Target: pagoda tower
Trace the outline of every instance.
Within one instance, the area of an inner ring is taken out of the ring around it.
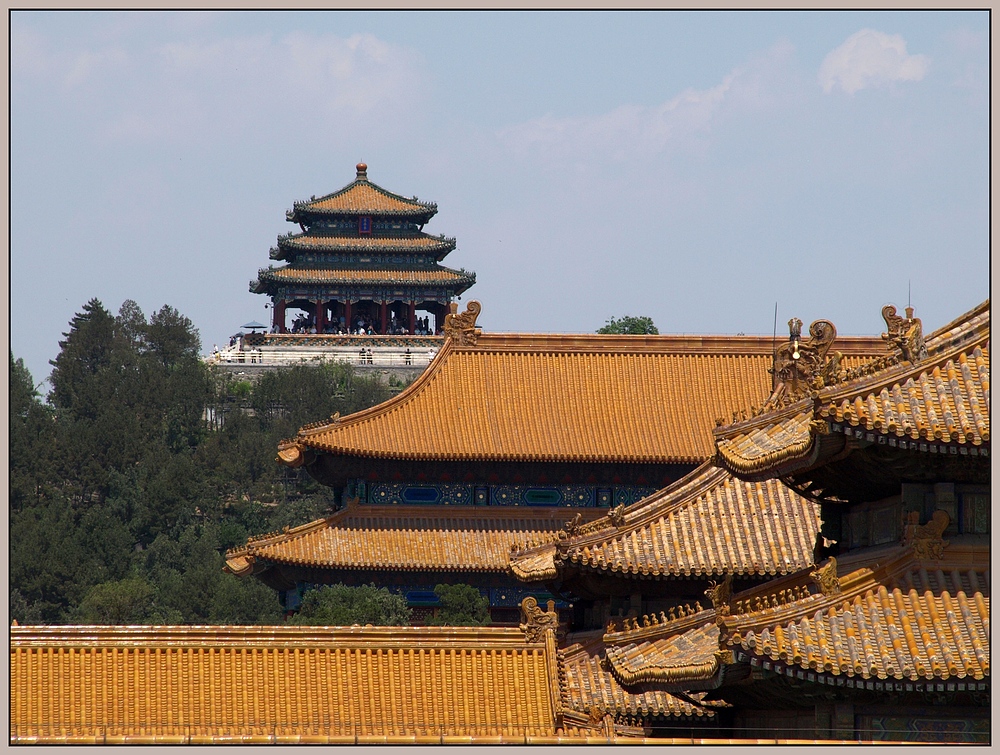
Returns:
[[[356,180],[338,191],[297,203],[286,213],[287,221],[298,224],[302,232],[279,236],[277,246],[270,249],[270,258],[288,264],[259,270],[257,280],[250,282],[250,292],[270,296],[273,310],[272,333],[302,332],[324,334],[433,335],[440,331],[451,302],[475,283],[475,273],[443,267],[439,262],[456,247],[456,239],[427,234],[421,229],[437,212],[436,204],[394,194],[368,180],[366,163],[358,163]],[[302,310],[290,326],[286,321],[287,308]]]

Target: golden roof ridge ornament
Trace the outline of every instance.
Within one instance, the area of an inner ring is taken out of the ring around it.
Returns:
[[[446,338],[450,338],[459,346],[474,346],[482,332],[476,325],[476,321],[482,309],[481,303],[475,299],[467,302],[466,311],[460,314],[456,314],[457,306],[453,302],[451,306],[452,311],[444,317],[443,332]]]
[[[887,332],[880,335],[891,349],[899,349],[904,359],[912,364],[927,358],[928,354],[922,331],[922,323],[920,319],[913,317],[914,308],[910,306],[905,308],[905,317],[898,316],[895,305],[888,304],[883,307],[881,312],[887,326]]]
[[[814,571],[810,572],[810,577],[819,585],[821,593],[825,596],[831,596],[841,593],[841,587],[840,580],[837,573],[837,563],[836,558],[831,556],[828,563]]]
[[[558,614],[555,610],[555,604],[554,600],[548,600],[547,611],[539,607],[537,599],[531,595],[521,601],[521,614],[522,622],[519,628],[525,634],[527,642],[534,643],[543,641],[545,632],[549,630],[554,632],[558,626]]]
[[[830,320],[816,320],[809,327],[809,339],[803,340],[801,335],[802,321],[797,318],[789,319],[789,340],[778,347],[771,372],[775,377],[775,388],[771,396],[760,410],[764,412],[773,410],[801,399],[826,385],[836,382],[839,377],[842,354],[838,351],[828,358],[827,354],[837,335],[836,327]]]
[[[919,525],[919,512],[914,511],[909,513],[903,528],[902,545],[912,545],[914,556],[919,560],[939,560],[943,558],[943,550],[949,543],[943,540],[942,536],[950,522],[950,516],[946,511],[939,509],[934,511],[929,522]]]

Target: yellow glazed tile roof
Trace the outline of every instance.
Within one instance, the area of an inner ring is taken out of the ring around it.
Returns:
[[[609,667],[616,680],[629,685],[657,683],[677,687],[711,678],[718,673],[721,665],[719,653],[719,631],[714,621],[714,611],[697,613],[697,620],[692,627],[690,622],[674,622],[670,633],[663,636],[646,639],[625,640],[617,644],[607,644],[606,655]]]
[[[324,268],[285,267],[261,271],[260,279],[268,278],[285,283],[328,283],[337,282],[390,284],[409,285],[425,283],[454,282],[466,281],[469,276],[446,268],[420,269],[391,269],[369,268],[365,269],[347,268],[338,269]]]
[[[329,568],[434,571],[507,571],[511,544],[519,539],[544,537],[561,528],[570,515],[567,508],[418,506],[414,505],[388,506],[353,504],[329,517],[277,534],[251,539],[247,545],[227,552],[227,569],[236,574],[250,573],[270,563]],[[599,509],[580,509],[587,522],[601,514]]]
[[[627,628],[612,627],[605,636],[607,660],[614,677],[626,685],[658,682],[668,691],[710,679],[725,671],[726,661],[719,651],[722,647],[734,650],[738,661],[794,675],[806,671],[826,684],[903,681],[913,682],[952,681],[980,682],[989,676],[989,554],[986,545],[951,544],[939,560],[920,560],[911,549],[896,545],[847,557],[849,572],[839,578],[840,592],[823,593],[807,571],[732,596],[722,643],[715,609],[696,610],[682,618],[648,621],[647,617]]]
[[[711,431],[719,417],[764,401],[770,391],[771,339],[751,337],[482,334],[475,346],[457,346],[450,338],[429,368],[406,390],[381,405],[337,420],[308,425],[281,447],[354,456],[407,459],[683,463],[699,463],[714,454]],[[885,349],[877,338],[846,339],[842,346],[850,361]],[[296,463],[294,452],[284,462]]]
[[[740,481],[720,468],[706,464],[665,492],[649,497],[625,512],[625,524],[615,532],[589,538],[590,542],[578,542],[565,549],[564,560],[572,564],[605,571],[646,576],[736,574],[778,575],[790,573],[812,565],[812,550],[819,527],[819,507],[775,480],[753,483]]]
[[[425,215],[436,211],[436,205],[432,203],[424,203],[395,194],[365,180],[357,180],[343,189],[315,200],[295,204],[295,208],[312,212],[354,214]]]
[[[815,396],[756,418],[714,430],[721,464],[738,474],[759,475],[788,462],[803,459],[814,453],[817,434],[826,431],[828,424],[838,423],[895,439],[913,439],[974,448],[989,444],[989,310],[987,302],[927,337],[927,357],[913,364],[904,361],[842,383],[821,388]]]
[[[714,718],[717,712],[709,705],[694,704],[661,690],[654,689],[626,691],[612,674],[603,667],[604,646],[600,633],[581,633],[568,638],[566,647],[559,651],[563,692],[562,709],[585,715],[596,709],[621,715],[665,717],[670,718]],[[700,702],[705,693],[694,693],[692,698]]]
[[[977,343],[971,349],[945,355],[938,363],[925,365],[922,369],[897,378],[889,385],[867,386],[847,392],[843,391],[824,400],[816,414],[832,422],[841,422],[877,432],[915,439],[935,440],[940,442],[979,445],[989,442],[989,353],[984,343]]]
[[[11,627],[10,742],[143,743],[303,742],[324,743],[378,741],[377,737],[419,737],[473,736],[521,741],[526,736],[554,736],[557,681],[552,676],[554,646],[527,643],[523,632],[515,629],[276,627],[58,627]]]
[[[746,474],[762,471],[788,460],[806,456],[813,446],[813,436],[810,425],[813,419],[813,407],[810,402],[804,401],[781,413],[771,415],[767,420],[741,430],[734,429],[731,435],[717,440],[717,446],[721,461],[729,469]]]
[[[951,560],[947,554],[938,562],[919,561],[906,552],[901,568],[875,570],[871,583],[859,582],[859,587],[839,597],[814,595],[792,605],[794,616],[786,618],[783,611],[769,620],[759,614],[737,619],[735,636],[728,643],[744,653],[789,667],[862,680],[983,680],[989,676],[989,550],[984,547],[972,551],[973,558]]]

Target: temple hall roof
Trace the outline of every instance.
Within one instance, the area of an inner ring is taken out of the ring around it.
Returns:
[[[435,505],[371,505],[354,503],[329,517],[279,533],[253,538],[244,546],[226,553],[226,569],[237,575],[254,573],[272,563],[321,568],[408,571],[507,572],[511,543],[517,540],[545,537],[561,528],[570,515],[565,508],[529,507],[462,507]],[[581,510],[588,521],[600,515],[599,509]]]
[[[711,433],[716,418],[764,401],[770,391],[771,338],[735,336],[624,336],[479,333],[474,343],[449,339],[430,366],[411,386],[385,403],[346,417],[308,425],[280,446],[279,456],[285,464],[300,465],[307,452],[392,459],[676,463],[700,463],[715,453]],[[859,337],[844,342],[847,359],[859,364],[861,357],[882,351],[880,340]]]
[[[577,633],[568,638],[564,647],[559,650],[563,710],[585,717],[595,710],[610,712],[618,715],[649,716],[668,718],[688,717],[711,718],[717,714],[715,708],[702,700],[704,693],[696,693],[687,699],[682,699],[668,692],[653,689],[627,691],[604,666],[604,647],[601,632]]]
[[[961,455],[989,453],[989,302],[985,303],[926,338],[926,355],[911,360],[885,357],[846,371],[845,379],[817,389],[812,395],[745,421],[714,430],[721,465],[744,477],[772,476],[819,463],[823,449],[817,439],[831,432],[841,432],[897,448],[935,447],[933,451]]]
[[[295,202],[292,210],[288,214],[288,219],[294,222],[301,222],[311,217],[345,215],[373,215],[404,216],[425,222],[436,213],[437,207],[435,203],[423,202],[394,193],[368,181],[367,174],[367,166],[361,162],[357,167],[357,177],[354,182],[337,191],[309,201]]]
[[[717,687],[729,664],[738,662],[830,685],[903,689],[900,685],[947,681],[968,689],[979,689],[989,675],[989,603],[988,546],[973,538],[947,543],[938,558],[929,558],[916,547],[895,545],[846,557],[839,566],[833,558],[818,569],[762,585],[730,597],[725,616],[715,607],[665,622],[647,618],[627,628],[612,627],[605,636],[607,660],[614,676],[625,685],[659,682],[664,690]]]
[[[231,626],[153,627],[37,626],[10,628],[10,743],[142,744],[297,743],[442,743],[442,737],[477,737],[476,742],[525,742],[525,737],[554,735],[559,695],[553,644],[528,642],[520,629],[470,628]]]
[[[754,575],[784,575],[812,565],[812,552],[819,526],[818,506],[777,481],[743,482],[708,461],[677,482],[616,514],[608,515],[589,524],[580,524],[572,535],[547,544],[524,550],[511,557],[511,568],[519,578],[529,581],[552,579],[562,569],[594,570],[643,578],[723,574]]]

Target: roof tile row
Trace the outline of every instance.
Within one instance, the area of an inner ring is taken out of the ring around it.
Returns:
[[[557,338],[527,335],[482,334],[474,347],[459,347],[448,341],[434,362],[405,392],[374,408],[301,431],[293,442],[320,452],[358,456],[409,459],[461,459],[598,462],[701,463],[714,452],[710,431],[716,417],[763,401],[770,389],[771,340],[741,337],[714,339],[708,349],[701,338],[661,336],[582,336]],[[884,347],[875,339],[858,339],[858,347],[871,353]]]
[[[132,633],[132,628],[60,627],[56,628],[14,627],[11,631],[10,724],[12,741],[65,740],[68,736],[185,735],[223,741],[269,734],[311,736],[553,735],[555,721],[545,645],[527,645],[519,630],[490,629],[473,632],[459,629],[395,630],[395,637],[374,630],[335,630],[333,639],[308,640],[321,634],[308,627],[297,633],[283,627],[276,637],[272,627],[201,627],[201,639],[191,641],[171,626]],[[232,642],[233,629],[246,639]],[[290,645],[281,640],[302,635]]]
[[[507,571],[511,544],[515,540],[544,537],[562,528],[569,515],[566,509],[519,507],[485,507],[479,508],[409,505],[387,506],[354,504],[327,518],[294,528],[285,533],[252,540],[247,545],[227,552],[227,569],[239,575],[258,564],[277,563],[338,569],[373,569],[439,571]],[[601,511],[580,509],[587,521],[600,516]]]

